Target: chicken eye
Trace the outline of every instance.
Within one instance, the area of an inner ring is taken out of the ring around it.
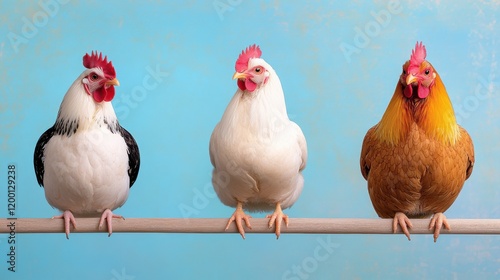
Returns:
[[[427,71],[426,69],[424,73],[426,74],[424,75],[427,75],[431,72],[430,71],[428,68]]]
[[[89,75],[90,80],[93,81],[94,81],[98,79],[98,75],[95,73],[93,73]]]
[[[255,68],[254,72],[255,70],[255,73],[260,73],[262,69],[260,67],[256,67],[258,68]]]
[[[403,69],[403,74],[406,75],[407,74],[406,70]]]

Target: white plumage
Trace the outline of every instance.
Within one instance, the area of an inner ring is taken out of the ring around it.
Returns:
[[[302,190],[304,182],[302,171],[305,167],[307,159],[307,150],[305,137],[298,125],[288,119],[283,92],[280,81],[272,67],[261,58],[249,56],[247,66],[245,71],[235,73],[235,77],[239,78],[241,82],[252,82],[256,84],[255,90],[241,85],[231,100],[220,121],[215,128],[210,139],[210,158],[214,167],[212,179],[215,191],[222,202],[226,205],[237,208],[227,226],[235,219],[242,237],[244,233],[241,223],[242,218],[250,228],[248,217],[238,209],[242,208],[252,211],[268,211],[276,208],[275,212],[270,218],[270,228],[276,218],[276,233],[279,238],[281,218],[287,223],[287,216],[280,211],[293,205],[298,198]],[[259,51],[258,47],[251,46],[242,55],[248,54],[254,47]],[[257,67],[262,69],[255,74]]]
[[[46,198],[50,205],[61,210],[69,210],[79,216],[94,216],[101,213],[106,209],[115,209],[123,205],[127,199],[129,191],[128,161],[127,148],[125,142],[121,136],[107,132],[102,129],[95,128],[85,133],[76,133],[73,137],[69,137],[57,135],[52,137],[45,147],[45,172],[43,181]],[[93,137],[102,137],[102,143],[99,143],[101,139]]]

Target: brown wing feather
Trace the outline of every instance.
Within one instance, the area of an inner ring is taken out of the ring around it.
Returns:
[[[462,145],[468,156],[468,160],[469,162],[468,167],[466,173],[466,180],[469,178],[472,173],[475,161],[474,147],[473,144],[472,140],[470,136],[464,128],[460,127],[461,134],[462,140],[459,145]]]
[[[378,215],[384,218],[393,218],[396,212],[402,212],[411,217],[425,217],[437,212],[443,212],[448,209],[457,197],[466,179],[472,171],[474,156],[472,142],[467,132],[461,128],[461,137],[455,145],[448,145],[428,137],[415,123],[405,139],[394,145],[380,141],[374,136],[374,127],[368,131],[363,142],[360,162],[361,172],[368,182],[368,189],[372,203]]]
[[[361,172],[364,177],[367,181],[369,173],[370,169],[370,163],[367,159],[367,154],[369,153],[370,149],[373,145],[373,133],[375,129],[375,127],[370,128],[364,138],[362,146],[360,161],[360,166]]]

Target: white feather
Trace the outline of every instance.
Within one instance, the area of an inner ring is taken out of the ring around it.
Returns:
[[[252,92],[244,92],[238,89],[212,134],[210,141],[210,157],[214,167],[212,181],[216,192],[223,203],[229,206],[235,207],[238,201],[242,202],[245,209],[253,211],[263,211],[274,209],[276,203],[280,202],[282,208],[288,208],[297,200],[302,190],[304,182],[301,171],[305,166],[307,158],[306,140],[299,126],[290,120],[287,115],[284,96],[280,81],[274,70],[264,60],[255,58],[250,60],[248,68],[259,64],[269,71],[269,77],[266,83],[262,85]]]

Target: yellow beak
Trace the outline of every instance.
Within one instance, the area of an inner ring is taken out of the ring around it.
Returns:
[[[232,78],[233,79],[243,79],[247,77],[247,75],[245,73],[235,72]]]
[[[408,75],[406,79],[406,84],[409,85],[417,81],[417,77],[413,76],[415,75],[409,74]]]
[[[105,84],[109,86],[113,85],[114,86],[118,86],[120,85],[118,80],[115,78],[114,79],[107,81]]]

